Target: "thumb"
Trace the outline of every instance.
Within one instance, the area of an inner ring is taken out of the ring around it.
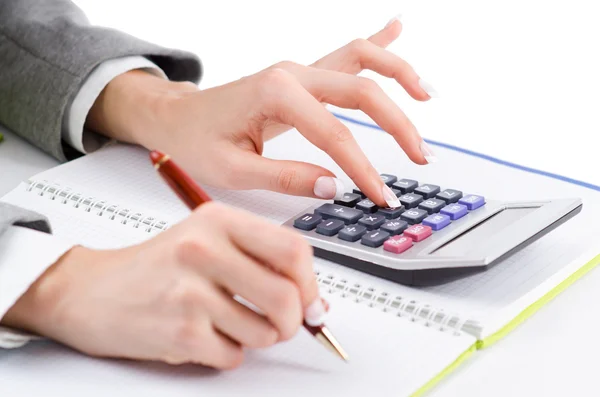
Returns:
[[[247,162],[248,168],[241,189],[264,189],[290,195],[322,198],[323,199],[331,199],[341,197],[345,191],[343,182],[337,178],[332,172],[322,167],[312,164],[298,161],[280,160],[274,160],[253,154],[248,156]]]

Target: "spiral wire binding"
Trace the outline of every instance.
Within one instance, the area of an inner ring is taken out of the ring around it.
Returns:
[[[101,217],[105,216],[110,220],[114,220],[118,217],[121,223],[125,225],[129,224],[134,228],[138,229],[143,226],[145,232],[150,233],[153,231],[165,231],[168,227],[168,223],[164,221],[160,221],[150,216],[124,208],[114,204],[110,204],[103,200],[72,191],[70,187],[65,187],[43,180],[44,181],[31,180],[26,190],[29,192],[37,191],[40,196],[47,197],[51,200],[57,201],[61,204],[67,205],[72,204],[73,208],[81,209],[86,212],[91,212],[96,211],[95,214]]]
[[[340,279],[333,275],[329,274],[326,275],[317,270],[315,272],[318,284],[326,292],[330,294],[341,294],[342,297],[352,299],[357,303],[366,303],[369,307],[376,308],[380,308],[383,312],[395,314],[396,316],[406,318],[412,322],[419,323],[427,327],[433,328],[443,332],[449,332],[456,336],[462,335],[461,331],[465,322],[460,316],[447,313],[443,310],[434,308],[427,304],[423,304],[398,295],[394,296],[384,291],[378,291],[372,287],[366,287],[357,283],[353,284],[344,279]]]

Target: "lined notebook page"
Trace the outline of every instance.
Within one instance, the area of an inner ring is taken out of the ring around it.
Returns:
[[[135,363],[123,361],[94,360],[49,343],[33,343],[19,350],[5,351],[0,354],[0,395],[10,391],[10,395],[113,396],[134,396],[296,396],[300,397],[328,395],[332,396],[409,395],[418,389],[449,365],[475,342],[475,338],[440,332],[364,305],[359,305],[332,295],[331,302],[334,312],[328,321],[328,326],[347,350],[351,360],[346,364],[326,350],[303,329],[291,340],[268,349],[247,352],[245,363],[237,370],[221,372],[197,366],[170,367],[151,363]]]

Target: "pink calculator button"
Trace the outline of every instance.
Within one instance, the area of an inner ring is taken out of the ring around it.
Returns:
[[[419,224],[411,226],[404,231],[404,236],[409,237],[414,241],[417,242],[424,240],[432,234],[432,230],[431,227]]]
[[[396,236],[392,237],[384,242],[384,250],[394,253],[399,254],[403,252],[413,246],[413,242],[410,238],[402,236]]]

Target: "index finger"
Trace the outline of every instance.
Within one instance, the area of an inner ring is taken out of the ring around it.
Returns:
[[[281,70],[278,83],[273,85],[275,89],[272,93],[271,103],[267,104],[266,112],[269,116],[284,124],[292,125],[313,144],[327,153],[371,200],[379,206],[399,207],[400,203],[395,195],[382,181],[378,173],[363,152],[350,131],[344,124],[322,106],[296,79],[293,75]]]

